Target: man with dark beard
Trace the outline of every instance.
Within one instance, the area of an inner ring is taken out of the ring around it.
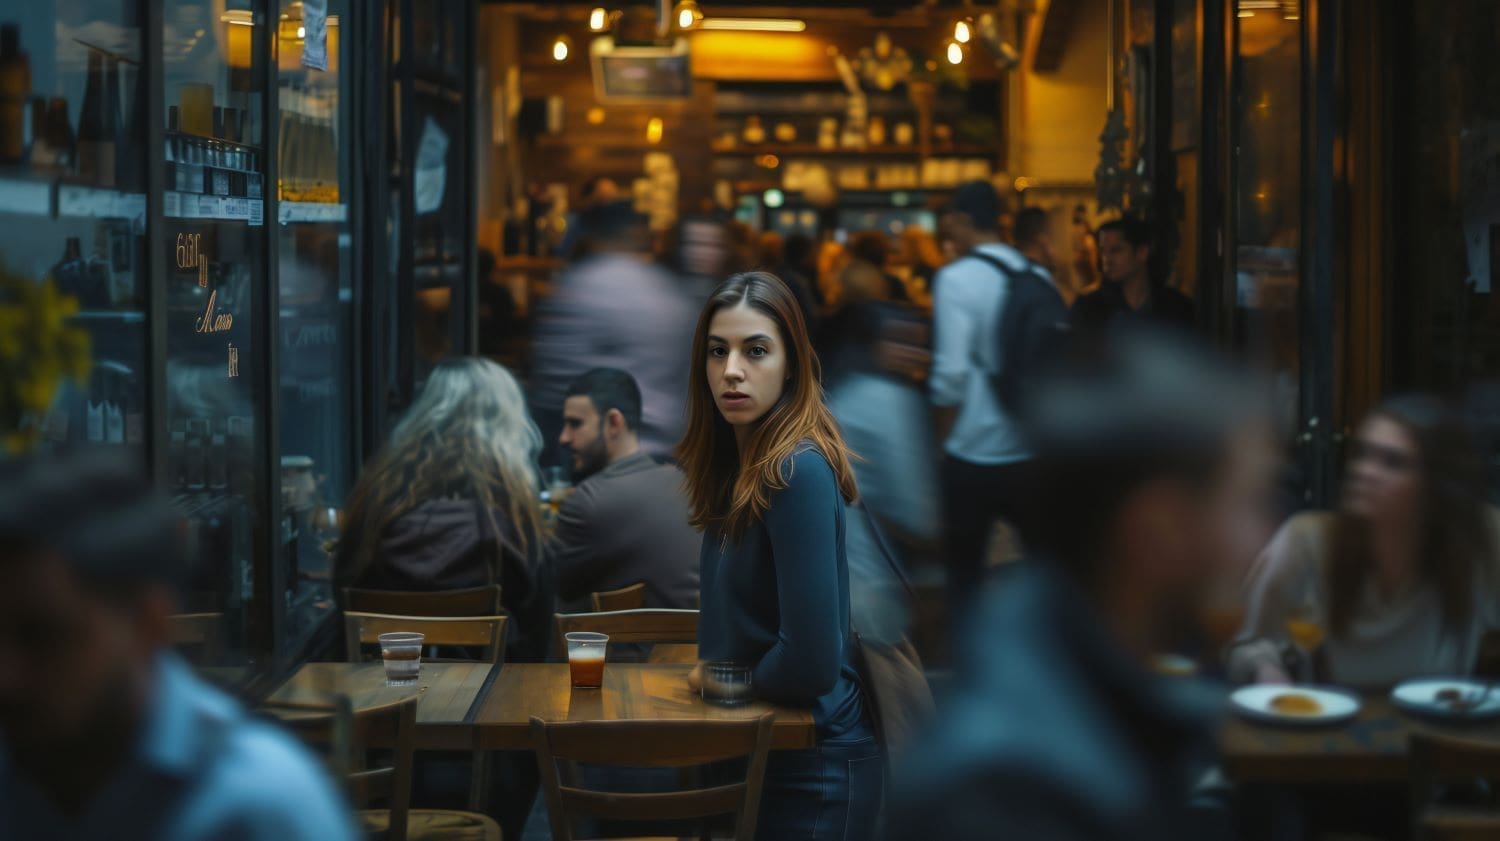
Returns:
[[[698,559],[701,537],[689,524],[681,473],[673,466],[659,463],[641,450],[638,434],[642,417],[641,392],[632,375],[618,369],[600,368],[585,373],[570,385],[564,402],[561,444],[571,450],[571,463],[577,488],[562,505],[548,551],[556,573],[559,599],[570,607],[587,609],[581,602],[589,593],[622,588],[638,582],[646,584],[645,607],[695,609],[698,592]]]

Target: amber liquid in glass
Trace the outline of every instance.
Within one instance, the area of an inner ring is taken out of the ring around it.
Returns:
[[[596,655],[593,651],[570,653],[569,658],[570,671],[572,684],[575,688],[597,688],[602,686],[602,678],[605,662],[602,646]]]

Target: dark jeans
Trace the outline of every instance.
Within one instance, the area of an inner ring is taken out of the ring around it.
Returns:
[[[1028,461],[995,466],[976,465],[950,456],[945,457],[942,474],[946,521],[945,542],[948,570],[949,614],[956,625],[966,616],[973,599],[981,591],[985,575],[986,552],[995,522],[1000,519],[1014,522],[1019,519],[1031,482],[1032,464]]]
[[[824,741],[811,750],[772,752],[769,756],[756,831],[756,841],[866,841],[874,838],[884,790],[884,769],[881,751],[870,728],[866,726],[837,741]]]

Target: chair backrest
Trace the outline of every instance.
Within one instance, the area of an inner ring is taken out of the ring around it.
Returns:
[[[727,814],[734,817],[736,841],[751,841],[754,835],[774,716],[769,712],[754,720],[728,721],[664,721],[546,722],[534,716],[530,720],[532,747],[536,756],[555,841],[572,841],[571,816],[581,814],[618,821],[692,820]],[[563,781],[558,762],[646,768],[688,768],[731,759],[749,758],[744,780],[705,788],[669,792],[623,793],[582,789],[573,780]]]
[[[507,616],[438,617],[393,615],[345,611],[346,658],[352,663],[363,660],[363,646],[377,644],[379,635],[392,632],[418,632],[425,635],[424,645],[472,646],[484,647],[483,660],[497,664],[504,649]]]
[[[1476,740],[1417,731],[1410,736],[1410,776],[1413,818],[1417,821],[1417,836],[1431,835],[1436,827],[1423,828],[1425,819],[1442,808],[1434,809],[1436,794],[1445,784],[1485,781],[1492,792],[1500,785],[1500,742]],[[1500,819],[1500,808],[1490,815]]]
[[[224,614],[217,612],[177,614],[170,617],[171,642],[178,646],[196,646],[201,649],[203,664],[213,664],[219,662],[222,652]]]
[[[594,612],[642,609],[645,605],[646,587],[644,583],[639,582],[614,590],[590,593],[590,601]]]
[[[397,701],[374,707],[351,711],[348,696],[334,696],[326,704],[286,703],[267,703],[262,710],[276,717],[302,741],[323,755],[330,768],[343,777],[350,800],[356,808],[362,808],[379,798],[386,798],[390,812],[386,841],[406,841],[410,807],[416,718],[417,694]],[[370,764],[371,751],[379,751],[381,765]]]
[[[696,643],[699,612],[695,610],[665,609],[637,609],[629,610],[568,614],[560,613],[555,615],[556,631],[553,650],[559,658],[566,658],[565,633],[584,631],[609,634],[611,644]]]
[[[501,588],[497,583],[477,587],[438,591],[394,591],[351,588],[343,588],[343,609],[351,611],[409,616],[464,617],[497,615],[503,612],[501,604]]]

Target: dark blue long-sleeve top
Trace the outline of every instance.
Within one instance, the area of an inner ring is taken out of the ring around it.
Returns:
[[[804,444],[783,466],[787,487],[771,494],[767,513],[736,541],[710,529],[705,534],[701,551],[700,656],[706,660],[728,660],[753,666],[754,690],[759,699],[811,709],[821,740],[838,738],[862,726],[862,707],[849,637],[850,594],[845,546],[844,503],[831,465],[819,451]]]

